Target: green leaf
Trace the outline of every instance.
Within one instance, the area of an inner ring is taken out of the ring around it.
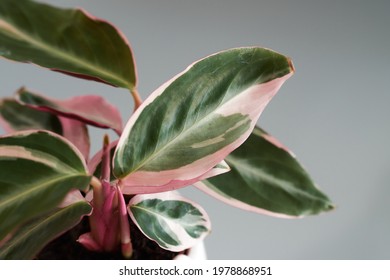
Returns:
[[[118,30],[107,22],[93,17],[82,10],[62,9],[27,0],[1,0],[0,5],[0,54],[6,58],[17,61],[32,63],[54,70],[82,78],[90,79],[125,88],[132,89],[136,86],[136,75],[132,52],[126,40]]]
[[[70,190],[75,189],[84,189],[89,185],[90,177],[87,173],[87,169],[81,153],[68,141],[63,137],[47,131],[24,131],[0,138],[0,241],[17,227],[28,220],[53,209],[63,200]]]
[[[15,260],[28,259],[33,259],[45,245],[62,233],[70,229],[79,223],[82,217],[91,213],[92,207],[85,201],[79,201],[64,208],[59,208],[49,213],[34,219],[25,224],[20,227],[15,235],[4,245],[0,249],[0,259],[11,259]]]
[[[130,187],[147,186],[165,186],[167,191],[173,188],[185,186],[194,179],[204,174],[220,162],[232,151],[242,144],[250,134],[264,108],[286,80],[291,76],[294,70],[289,58],[268,49],[250,47],[227,50],[207,57],[193,64],[184,71],[152,93],[131,117],[119,141],[114,157],[114,175],[121,180],[121,185]]]
[[[326,195],[321,192],[305,170],[296,159],[291,152],[271,136],[259,128],[256,127],[251,135],[244,144],[230,154],[225,160],[231,169],[230,172],[217,176],[195,184],[197,187],[231,205],[244,209],[265,214],[273,215],[282,217],[287,216],[302,216],[316,214],[333,209],[333,205]]]
[[[0,101],[0,120],[7,132],[17,131],[21,130],[32,129],[39,129],[48,130],[56,133],[62,135],[62,126],[60,121],[57,116],[47,112],[42,112],[22,105],[14,99],[4,99]]]
[[[168,250],[178,252],[190,248],[200,241],[203,240],[210,230],[210,222],[206,212],[200,206],[189,200],[182,197],[176,193],[172,192],[165,192],[165,193],[138,195],[132,198],[129,203],[128,211],[132,219],[143,233],[152,240],[156,241],[159,246]]]

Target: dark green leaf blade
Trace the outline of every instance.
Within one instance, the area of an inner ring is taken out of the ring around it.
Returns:
[[[89,185],[90,179],[82,154],[68,141],[60,136],[47,131],[25,131],[6,136],[0,138],[0,241],[18,226],[36,216],[44,213],[54,208],[63,200],[70,190],[75,189],[84,189]]]
[[[0,259],[11,259],[15,260],[28,259],[33,259],[45,245],[62,233],[70,229],[79,223],[82,217],[91,213],[92,207],[85,201],[79,201],[64,208],[59,208],[49,213],[35,219],[20,227],[15,235],[5,244],[0,249]]]
[[[133,89],[136,84],[136,75],[132,52],[127,41],[119,31],[114,27],[105,21],[92,17],[82,10],[62,9],[28,0],[1,0],[0,5],[0,55],[12,60],[37,64],[44,67],[78,77],[99,81],[119,87]]]
[[[256,127],[251,135],[244,144],[230,154],[225,160],[231,168],[230,172],[205,180],[200,183],[195,184],[197,187],[231,205],[248,210],[261,213],[283,217],[288,216],[301,216],[317,214],[321,212],[333,209],[333,205],[327,196],[321,192],[308,174],[288,149],[282,146],[278,141],[258,127]]]

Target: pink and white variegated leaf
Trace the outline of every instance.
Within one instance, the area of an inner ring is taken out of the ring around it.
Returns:
[[[84,123],[103,128],[112,128],[117,134],[121,134],[122,130],[122,119],[119,110],[114,106],[108,103],[102,96],[92,95],[77,96],[65,100],[61,100],[50,98],[32,92],[24,88],[20,88],[16,94],[16,99],[22,104],[38,110],[49,112],[72,119],[78,120]]]
[[[184,71],[157,89],[130,118],[120,139],[114,157],[114,173],[124,188],[139,187],[161,187],[166,190],[176,189],[192,183],[219,163],[231,152],[241,145],[250,134],[265,107],[281,86],[295,72],[290,59],[271,50],[257,47],[248,47],[223,51],[205,58],[191,65]]]
[[[23,131],[0,137],[0,219],[1,223],[0,230],[0,240],[24,223],[36,217],[44,214],[56,208],[65,198],[71,190],[76,189],[84,190],[88,187],[90,180],[83,156],[72,143],[57,134],[47,131],[40,131],[30,130]]]
[[[142,184],[138,186],[134,185],[130,186],[123,185],[121,189],[123,193],[128,195],[154,193],[163,192],[170,188],[172,190],[176,189],[175,186],[175,182],[171,182],[168,187],[163,185],[164,186],[143,186]],[[196,182],[221,174],[228,172],[230,169],[226,162],[222,161],[215,166],[210,170],[198,177],[186,182],[188,186]],[[94,176],[99,177],[101,176],[101,165],[103,150],[98,151],[88,163],[88,167],[90,174],[94,174]],[[110,143],[109,148],[111,156],[112,157],[117,146],[118,140]],[[117,180],[111,172],[110,177],[111,181]],[[181,181],[176,182],[181,186],[184,183]]]
[[[334,206],[326,195],[320,191],[315,183],[295,157],[292,152],[279,141],[261,129],[256,127],[248,139],[237,149],[230,154],[225,159],[231,168],[231,172],[193,184],[198,188],[232,206],[262,214],[285,218],[312,215],[331,210]]]
[[[136,85],[136,73],[133,55],[128,42],[121,32],[109,23],[105,21],[92,16],[80,9],[64,9],[53,7],[49,5],[28,0],[1,0],[0,5],[0,55],[8,59],[21,62],[32,63],[56,71],[81,78],[98,81],[115,86],[133,90]]]
[[[38,253],[51,241],[78,224],[84,216],[92,214],[92,206],[84,200],[79,200],[75,201],[65,207],[57,208],[56,209],[31,220],[21,226],[5,243],[0,248],[0,259],[2,260],[7,259],[16,260],[36,258]]]
[[[141,194],[156,193],[163,192],[171,190],[174,190],[183,186],[183,184],[187,186],[203,180],[231,171],[229,167],[224,160],[210,170],[203,174],[197,177],[190,180],[182,181],[184,180],[173,180],[168,184],[160,186],[142,186],[141,182],[139,186],[135,185],[128,186],[123,184],[123,193],[128,195],[137,194]]]
[[[128,212],[133,221],[148,238],[155,241],[161,247],[169,251],[179,252],[192,247],[205,238],[211,229],[210,221],[206,212],[197,204],[189,200],[184,198],[175,192],[166,192],[164,193],[137,195],[130,200],[128,207]]]

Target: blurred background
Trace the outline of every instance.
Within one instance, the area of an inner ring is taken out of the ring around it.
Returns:
[[[156,88],[196,60],[218,51],[234,47],[258,45],[273,49],[292,58],[296,69],[295,75],[287,81],[260,118],[259,124],[293,151],[325,193],[329,195],[337,207],[334,211],[317,216],[288,220],[254,214],[228,206],[190,187],[181,193],[202,205],[210,215],[213,227],[212,233],[205,240],[209,259],[390,259],[390,150],[389,146],[390,132],[390,94],[389,90],[390,58],[390,2],[386,0],[361,1],[343,0],[339,1],[279,0],[260,1],[256,0],[199,0],[195,1],[177,0],[107,0],[40,0],[60,7],[82,7],[94,15],[106,19],[121,29],[130,42],[137,62],[140,94],[145,98]],[[0,58],[0,97],[10,96],[21,86],[59,99],[81,94],[97,94],[107,97],[109,101],[119,106],[125,122],[134,108],[128,91],[73,78],[30,65],[14,63]],[[100,147],[101,132],[94,129],[90,131],[96,138],[93,148],[96,152]]]

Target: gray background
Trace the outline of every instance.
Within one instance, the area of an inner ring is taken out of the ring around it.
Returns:
[[[168,0],[103,1],[48,0],[44,1],[66,7],[83,7],[94,15],[107,19],[117,25],[129,39],[134,50],[139,76],[139,90],[144,98],[161,84],[196,60],[217,51],[233,47],[259,45],[273,49],[292,57],[297,72],[283,87],[267,108],[260,119],[260,125],[291,148],[322,188],[332,199],[337,206],[335,211],[318,216],[294,220],[279,219],[250,213],[230,207],[190,187],[183,192],[208,210],[213,224],[213,231],[205,241],[210,259],[386,259],[390,258],[389,183],[390,150],[389,146],[390,128],[387,123],[390,119],[389,101],[390,29],[390,1],[295,1],[279,0],[261,1],[201,0],[196,1]],[[79,94],[101,94],[119,106],[126,121],[133,109],[131,99],[126,91],[95,83],[76,79],[33,66],[0,60],[0,97],[7,96],[23,85],[42,93],[61,98]],[[98,149],[100,141],[95,141],[94,151]],[[94,135],[100,136],[99,132],[93,130]]]

